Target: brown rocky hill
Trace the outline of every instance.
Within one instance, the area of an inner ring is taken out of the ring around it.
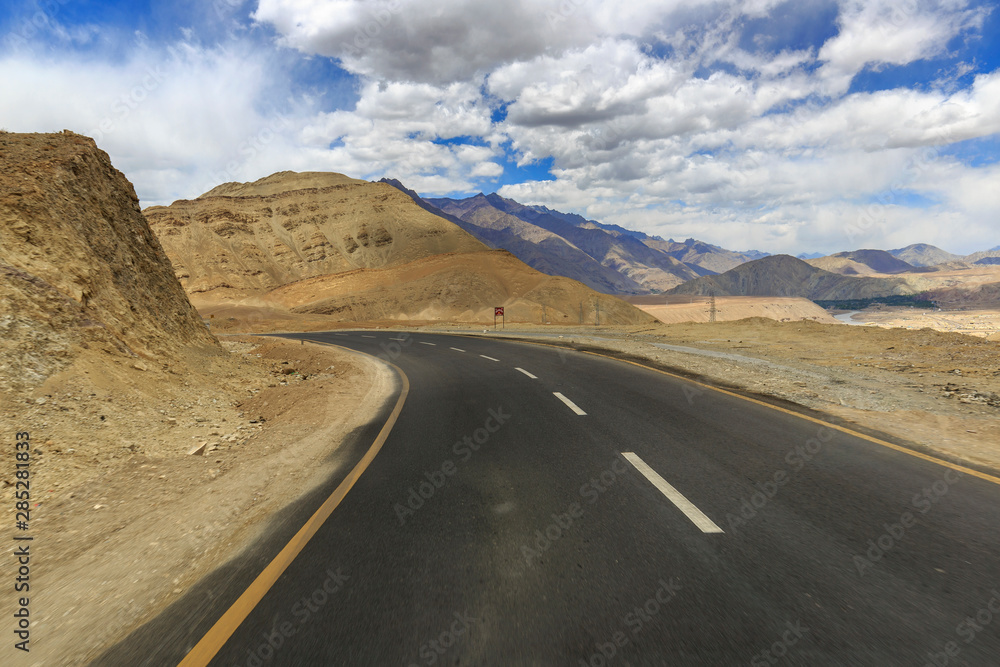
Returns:
[[[481,193],[473,197],[460,200],[444,198],[422,200],[427,204],[461,220],[467,230],[486,242],[509,251],[534,268],[550,275],[563,275],[580,281],[596,290],[609,294],[640,294],[663,290],[710,272],[686,265],[652,244],[663,243],[641,233],[587,220],[577,215],[563,213],[539,206],[527,206],[493,193],[487,196]]]
[[[281,313],[320,315],[339,322],[408,321],[492,321],[492,307],[505,305],[509,321],[578,320],[582,303],[585,321],[595,320],[598,298],[605,313],[602,322],[622,324],[653,321],[649,316],[622,301],[594,292],[578,282],[537,272],[504,251],[493,251],[454,223],[417,205],[410,196],[390,184],[359,181],[339,174],[281,172],[252,183],[227,183],[197,198],[145,210],[175,267],[178,277],[197,307],[222,317],[236,313],[248,320],[272,319]],[[257,315],[247,315],[247,309],[258,309]]]
[[[493,317],[493,306],[504,305],[506,322],[523,322],[565,324],[594,323],[636,324],[652,322],[653,318],[620,299],[595,292],[577,281],[535,271],[505,250],[490,250],[472,253],[447,253],[388,268],[361,270],[308,279],[276,289],[265,297],[269,305],[288,308],[291,312],[330,315],[345,321],[411,320],[416,321],[491,322]]]
[[[886,251],[870,249],[864,249],[837,253],[829,256],[806,260],[808,264],[827,271],[844,275],[896,274],[915,271],[914,266]]]
[[[251,183],[224,183],[194,200],[180,200],[168,206],[147,207],[145,213],[172,260],[182,285],[196,302],[232,300],[262,293],[297,280],[352,270],[385,267],[440,253],[479,251],[487,247],[452,224],[415,206],[409,197],[389,185],[369,183],[334,173],[306,172],[280,172]]]
[[[902,294],[912,294],[916,291],[902,278],[880,278],[843,276],[816,268],[801,260],[787,255],[774,255],[743,264],[722,274],[702,277],[688,282],[672,290],[667,294],[682,294],[705,295],[714,293],[719,296],[763,296],[802,297],[815,300],[856,299]]]
[[[84,350],[134,359],[136,364],[156,363],[188,346],[219,349],[177,281],[167,256],[142,214],[133,187],[90,138],[65,132],[57,134],[26,134],[0,133],[0,390],[36,386],[70,363]]]
[[[892,255],[915,267],[927,267],[962,260],[961,256],[950,253],[932,245],[922,243],[918,243],[902,248],[887,251]]]

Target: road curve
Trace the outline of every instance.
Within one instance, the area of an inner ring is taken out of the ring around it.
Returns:
[[[341,503],[215,655],[211,665],[879,665],[996,665],[1000,650],[1000,485],[777,410],[647,369],[581,353],[495,339],[376,331],[292,335],[383,356],[409,377],[410,393],[380,452]],[[201,582],[183,599],[94,662],[103,665],[178,664],[342,479],[335,479],[280,518],[266,540]],[[375,422],[348,442],[345,455],[360,460],[381,423]]]

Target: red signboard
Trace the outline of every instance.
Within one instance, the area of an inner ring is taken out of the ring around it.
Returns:
[[[498,316],[503,316],[504,314],[504,307],[495,307],[495,317]]]

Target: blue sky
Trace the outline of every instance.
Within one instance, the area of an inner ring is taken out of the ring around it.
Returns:
[[[255,179],[280,170],[331,170],[370,180],[389,176],[430,197],[497,191],[506,196],[669,238],[694,237],[728,247],[795,253],[932,243],[957,253],[999,245],[1000,13],[993,3],[950,1],[770,0],[619,2],[588,0],[477,2],[470,0],[298,0],[143,2],[49,1],[0,3],[0,127],[13,131],[56,131],[67,128],[93,137],[135,185],[144,206],[195,196],[223,181]]]

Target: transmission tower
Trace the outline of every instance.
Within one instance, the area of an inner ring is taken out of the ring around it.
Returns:
[[[710,294],[709,322],[713,323],[717,321],[717,315],[718,311],[716,305],[716,296],[713,290]]]

